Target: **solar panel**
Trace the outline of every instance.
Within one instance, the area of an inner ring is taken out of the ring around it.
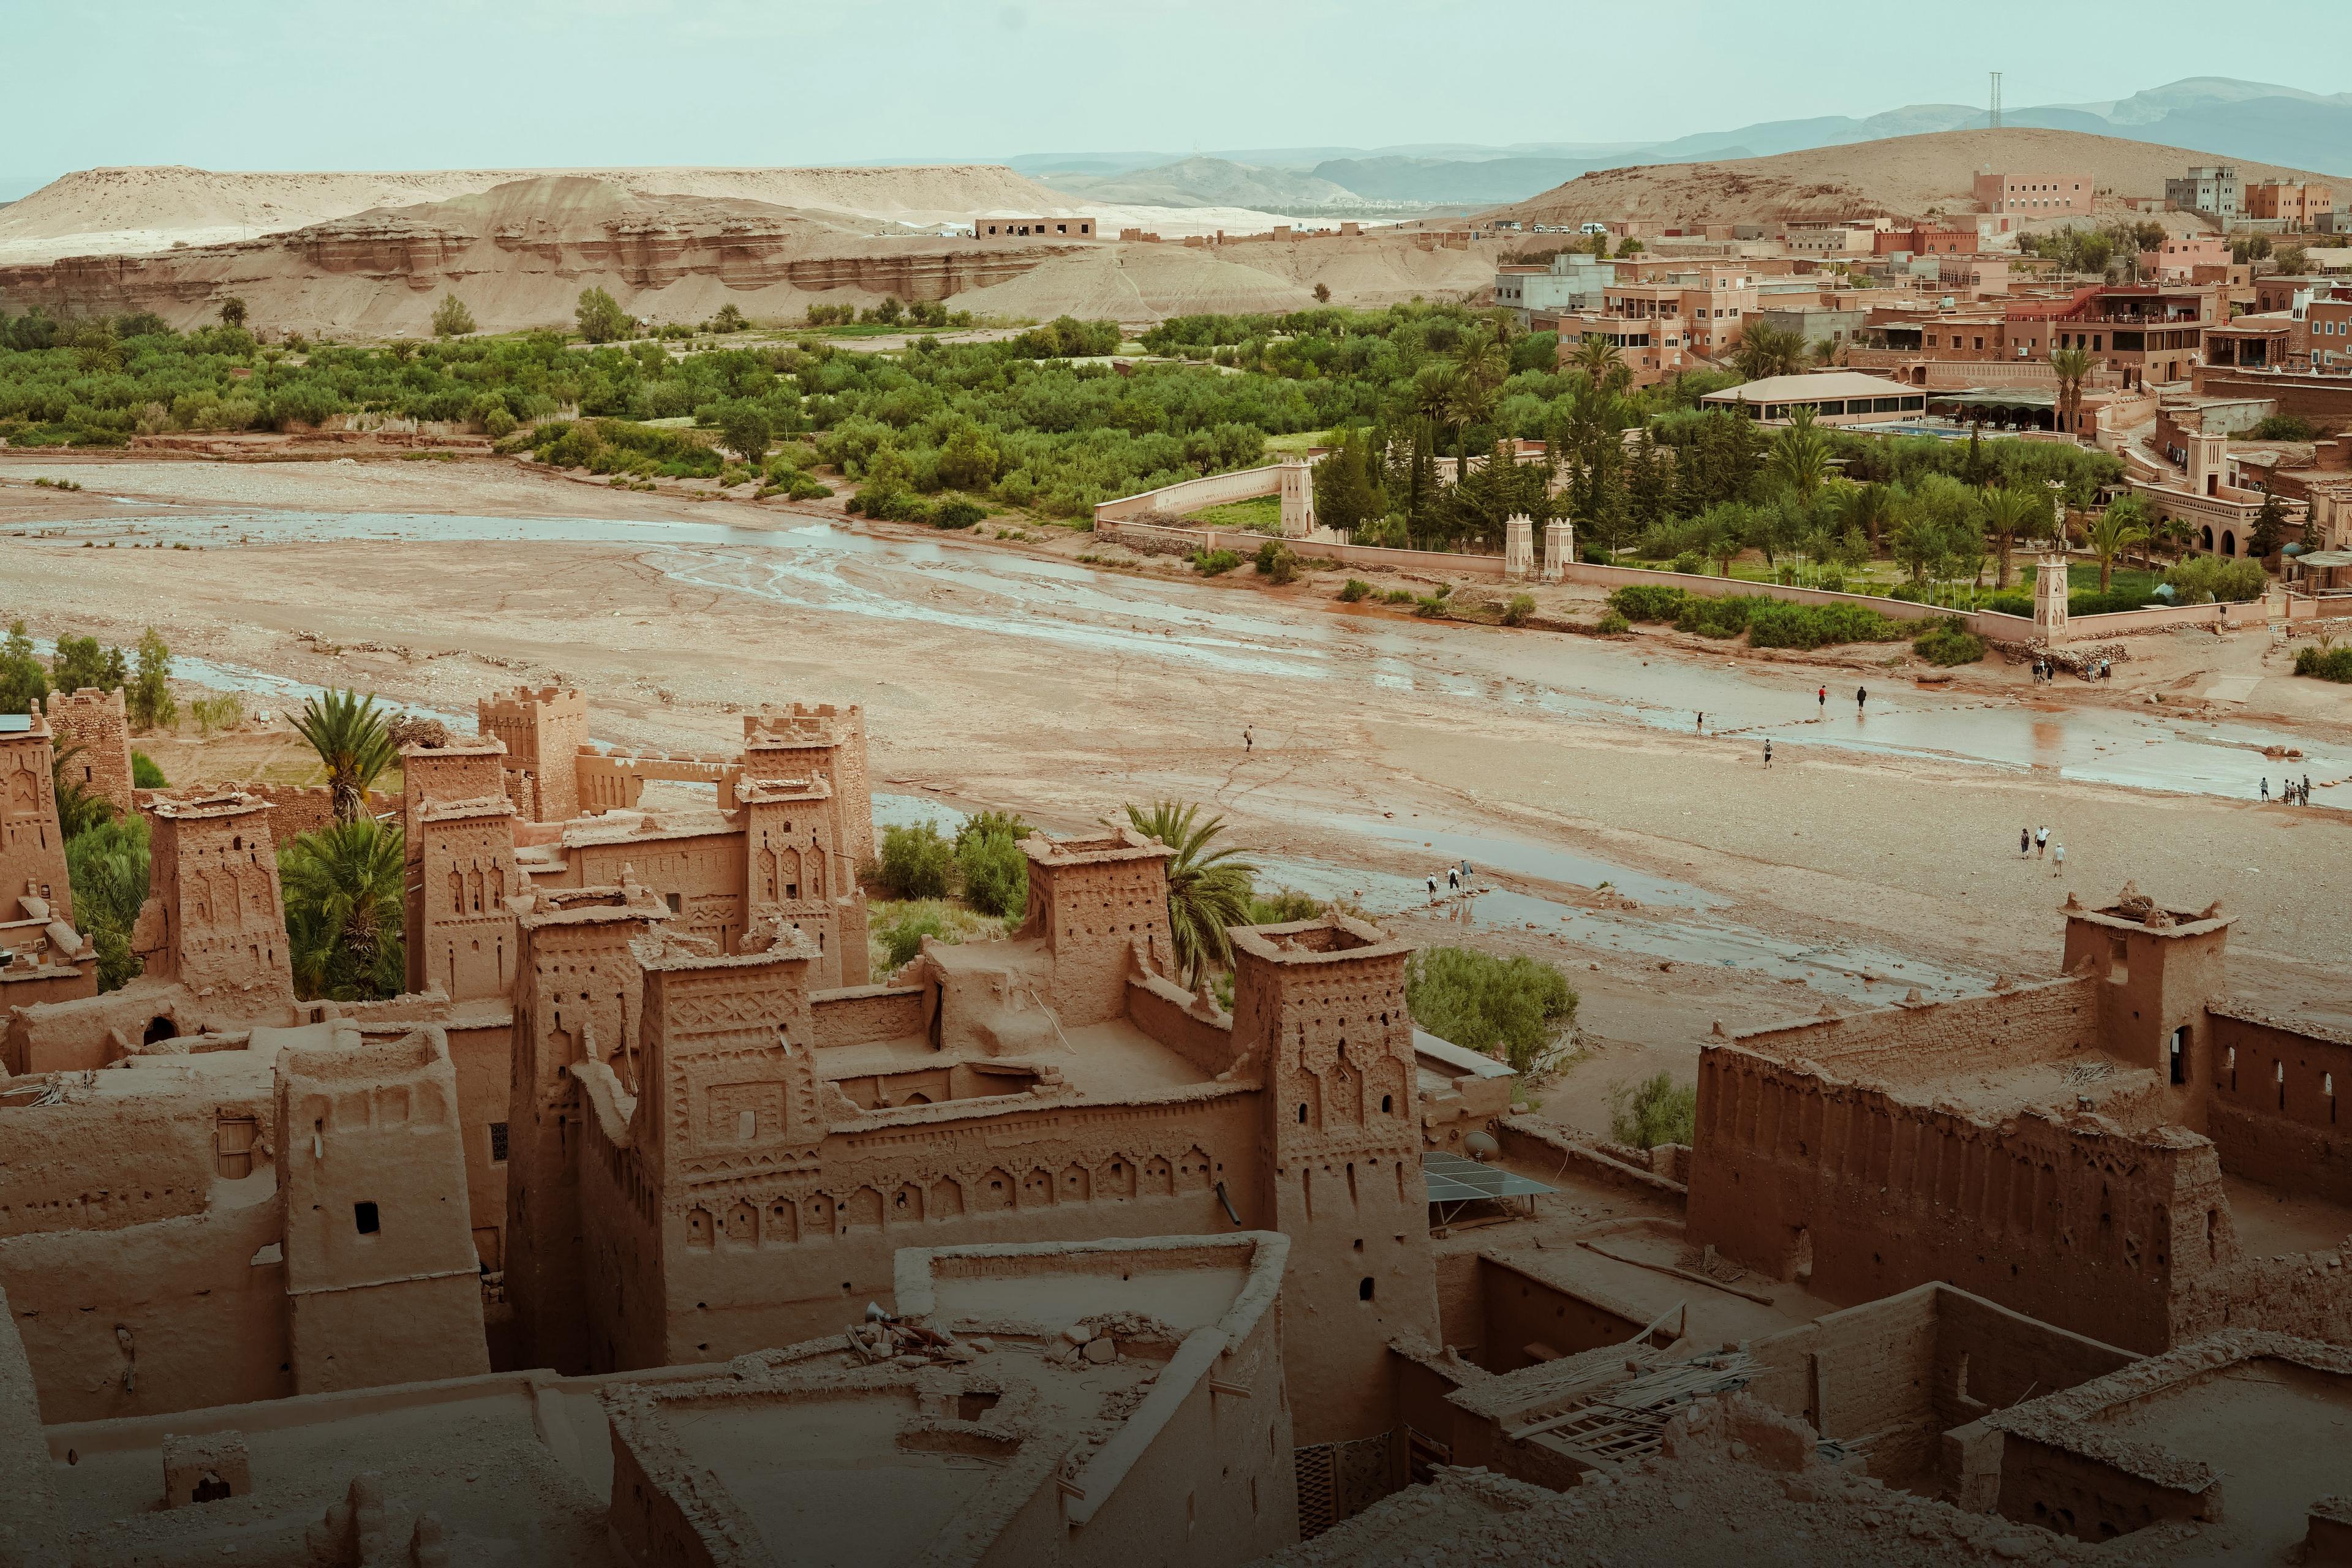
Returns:
[[[22,733],[30,731],[32,721],[29,713],[0,713],[0,733]]]
[[[1553,1187],[1519,1175],[1499,1166],[1482,1163],[1459,1155],[1444,1152],[1424,1152],[1421,1159],[1430,1203],[1450,1203],[1508,1197],[1529,1197],[1556,1191]]]

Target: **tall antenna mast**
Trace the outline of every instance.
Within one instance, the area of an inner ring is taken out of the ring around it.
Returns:
[[[1990,74],[1990,127],[1997,131],[2002,126],[2001,72],[1992,70]]]

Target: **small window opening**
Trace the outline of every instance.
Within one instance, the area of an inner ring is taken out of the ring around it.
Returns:
[[[361,1201],[354,1204],[355,1223],[358,1234],[373,1236],[380,1233],[380,1219],[378,1205],[371,1201]]]
[[[505,1163],[509,1158],[509,1123],[503,1121],[489,1123],[490,1150],[493,1163]]]
[[[1369,1302],[1374,1300],[1375,1282],[1371,1277],[1366,1277],[1360,1280],[1359,1290],[1359,1301]]]

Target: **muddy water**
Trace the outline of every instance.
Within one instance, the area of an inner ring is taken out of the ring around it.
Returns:
[[[1014,637],[1222,674],[1331,682],[1461,699],[1471,706],[1556,716],[1566,721],[1688,732],[1704,712],[1709,732],[1861,752],[1927,757],[2137,788],[2250,797],[2284,765],[2263,758],[2264,746],[2301,747],[2295,773],[2330,780],[2352,776],[2352,752],[2254,724],[2203,723],[2114,707],[2069,708],[2066,682],[2033,701],[1998,700],[1842,676],[1825,708],[1815,700],[1818,670],[1771,671],[1745,662],[1643,653],[1638,647],[1554,637],[1489,637],[1398,621],[1387,616],[1265,614],[1245,596],[1196,583],[1096,571],[1063,562],[862,535],[820,522],[781,530],[654,521],[478,518],[405,514],[272,512],[229,515],[185,509],[116,530],[152,542],[499,542],[628,546],[676,583],[766,601],[801,613],[923,623],[985,638]],[[1855,705],[1855,684],[1872,687],[1867,706]]]

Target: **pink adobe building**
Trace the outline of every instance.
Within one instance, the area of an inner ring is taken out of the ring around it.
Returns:
[[[2096,182],[2085,173],[1996,173],[1987,168],[1973,178],[1973,194],[1979,210],[1987,213],[2010,214],[2030,218],[2090,215]]]

